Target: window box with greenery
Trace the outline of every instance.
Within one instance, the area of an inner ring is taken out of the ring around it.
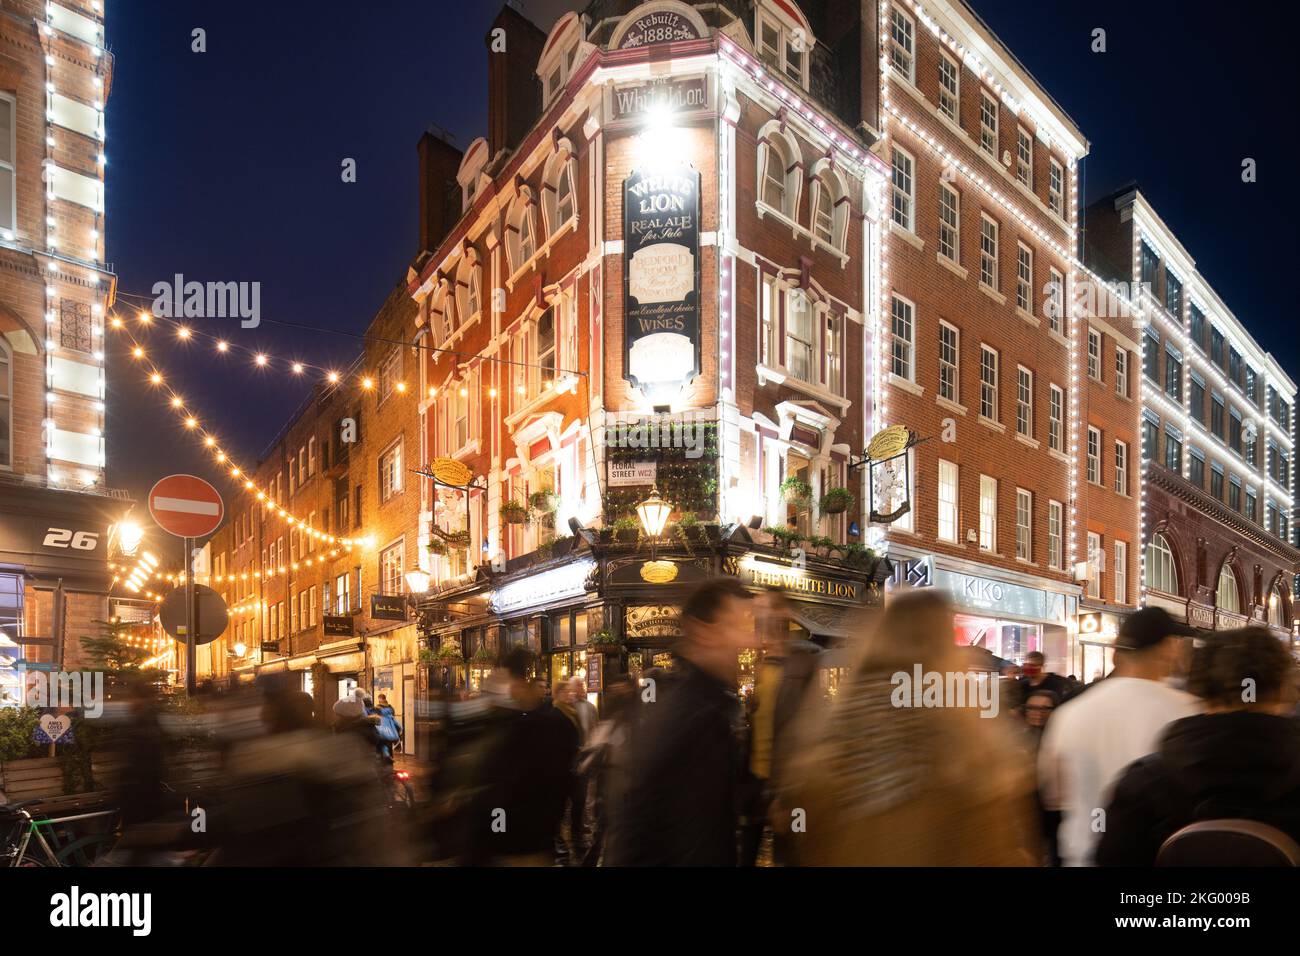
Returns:
[[[602,629],[591,635],[589,642],[589,649],[602,653],[608,654],[617,653],[621,650],[622,644],[621,640],[608,629]]]
[[[524,505],[516,501],[511,500],[502,504],[500,508],[500,517],[505,524],[517,525],[521,525],[527,522],[528,518],[528,512]]]
[[[841,514],[849,510],[855,501],[855,497],[848,489],[841,487],[835,487],[828,490],[821,498],[819,504],[821,513],[830,515]]]
[[[602,534],[602,539],[606,541],[612,541],[617,543],[634,544],[639,541],[641,534],[641,528],[639,523],[636,519],[629,517],[621,517],[614,521],[610,527],[605,529],[609,534]]]
[[[531,494],[529,498],[529,503],[533,510],[543,514],[550,513],[554,513],[558,507],[558,500],[552,490],[548,489],[542,489]]]
[[[612,463],[654,461],[656,466],[656,486],[661,497],[672,504],[678,514],[692,514],[703,520],[716,520],[718,503],[718,447],[717,426],[714,421],[685,426],[676,423],[670,426],[661,426],[659,446],[654,448],[631,446],[606,448],[607,460]],[[636,506],[646,497],[647,490],[643,485],[605,489],[604,512],[605,526],[609,528],[616,519],[634,514]]]
[[[772,536],[776,545],[784,549],[788,549],[797,546],[803,542],[804,538],[796,529],[772,526],[764,527],[763,532]]]
[[[806,481],[796,476],[789,476],[781,482],[780,489],[783,498],[788,502],[798,502],[810,500],[812,494],[811,485]]]
[[[420,653],[420,662],[431,663],[444,667],[459,667],[465,663],[465,651],[460,649],[459,640],[451,639],[436,650],[432,648],[421,648]]]

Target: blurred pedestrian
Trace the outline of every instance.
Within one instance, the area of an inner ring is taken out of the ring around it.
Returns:
[[[578,758],[577,772],[588,781],[593,795],[591,816],[592,824],[591,839],[581,865],[594,866],[599,862],[604,850],[605,836],[608,829],[608,808],[613,790],[623,791],[622,776],[626,771],[629,727],[637,705],[637,689],[628,675],[616,674],[606,678],[604,693],[604,715],[594,728]]]
[[[1029,691],[1023,707],[1023,714],[1031,745],[1029,755],[1032,767],[1036,765],[1043,733],[1053,712],[1061,704],[1061,698],[1052,691],[1044,688]],[[1036,791],[1036,800],[1045,860],[1050,866],[1059,866],[1058,834],[1061,820],[1060,809],[1049,808],[1044,804],[1041,793]]]
[[[129,828],[155,821],[167,811],[166,765],[163,733],[159,719],[157,690],[140,677],[128,682],[126,690],[129,702],[126,724],[118,730],[112,745],[121,760],[121,769],[113,789],[113,801],[120,811],[122,827]]]
[[[952,605],[940,593],[925,589],[898,594],[889,601],[874,628],[864,637],[856,659],[823,719],[800,728],[799,756],[791,763],[783,793],[789,805],[783,827],[790,833],[795,862],[804,865],[976,866],[1032,864],[1036,859],[1031,773],[1021,757],[1013,726],[995,718],[997,678],[971,672],[956,643]],[[933,686],[971,688],[970,697],[921,701],[900,691],[918,673]]]
[[[1300,725],[1290,714],[1296,702],[1296,665],[1285,645],[1264,628],[1250,627],[1208,636],[1193,649],[1188,688],[1204,702],[1206,712],[1174,721],[1167,727],[1156,751],[1130,764],[1116,784],[1096,854],[1099,866],[1151,866],[1166,838],[1188,824],[1217,819],[1252,820],[1277,828],[1300,843]]]
[[[469,819],[475,861],[505,866],[549,866],[555,864],[555,839],[572,786],[579,737],[576,726],[546,700],[546,687],[535,678],[536,657],[529,649],[517,645],[506,654],[502,665],[509,678],[509,709],[486,755],[478,798]]]
[[[385,694],[380,693],[376,705],[368,708],[368,713],[379,717],[376,727],[377,733],[383,742],[382,753],[386,756],[391,758],[396,750],[400,748],[400,744],[402,737],[402,726],[396,719],[395,710],[389,702]]]
[[[576,760],[566,814],[569,831],[566,839],[563,822],[556,835],[556,858],[564,865],[579,865],[585,856],[587,847],[586,812],[588,784],[586,776],[580,772]],[[585,697],[585,683],[580,677],[556,680],[552,697],[554,705],[573,725],[578,735],[578,750],[585,746],[595,721],[595,709]]]
[[[219,846],[212,863],[228,866],[294,866],[373,865],[392,862],[390,826],[384,796],[375,772],[375,756],[357,733],[328,733],[314,721],[312,696],[272,684],[265,695],[263,715],[267,734],[233,743],[222,804],[208,828]]]
[[[754,792],[748,806],[749,820],[742,827],[741,866],[751,866],[756,863],[775,794],[773,782],[788,758],[790,729],[817,671],[821,647],[812,641],[791,636],[789,601],[780,591],[773,589],[758,597],[755,616],[763,643],[763,656],[757,668],[750,720],[749,766]],[[774,834],[773,861],[779,864],[786,862],[786,833]]]
[[[1117,777],[1129,763],[1154,751],[1167,724],[1200,711],[1195,697],[1166,683],[1177,669],[1184,653],[1183,640],[1196,631],[1173,620],[1163,608],[1146,607],[1125,618],[1116,637],[1114,672],[1056,710],[1046,727],[1039,753],[1039,783],[1044,807],[1063,813],[1058,845],[1064,866],[1091,866],[1103,812]]]
[[[334,729],[336,733],[354,735],[367,747],[373,750],[377,755],[384,756],[386,743],[377,730],[382,718],[369,707],[369,696],[360,688],[356,688],[351,695],[336,702],[332,708],[335,716]]]
[[[720,578],[700,584],[682,606],[681,617],[682,637],[674,647],[676,671],[643,688],[641,717],[634,726],[626,778],[612,808],[606,860],[609,865],[679,865],[732,866],[736,865],[737,779],[741,769],[740,711],[735,692],[738,674],[737,655],[740,648],[755,643],[752,620],[747,613],[750,595],[735,578]]]
[[[1032,651],[1027,654],[1022,668],[1021,689],[1021,700],[1026,701],[1032,692],[1042,689],[1052,693],[1058,702],[1064,699],[1071,688],[1067,679],[1058,674],[1047,670],[1045,655],[1038,651]]]

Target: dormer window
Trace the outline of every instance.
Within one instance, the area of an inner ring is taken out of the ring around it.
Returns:
[[[487,141],[481,137],[473,141],[466,150],[457,173],[457,181],[462,190],[463,199],[462,210],[469,210],[480,191],[482,171],[487,159]]]
[[[560,18],[552,29],[544,47],[536,72],[542,80],[544,105],[549,105],[565,87],[576,65],[579,46],[584,39],[581,20],[576,13],[571,12]]]
[[[806,20],[797,6],[787,0],[778,3],[773,0],[760,0],[755,11],[755,37],[760,59],[772,70],[803,89],[808,87],[808,54],[816,43]]]

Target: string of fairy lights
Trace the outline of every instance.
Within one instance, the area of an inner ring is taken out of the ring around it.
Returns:
[[[113,312],[108,327],[125,336],[129,342],[129,354],[144,370],[148,384],[162,392],[185,429],[195,434],[212,456],[216,464],[222,467],[244,492],[255,499],[268,513],[280,518],[291,527],[317,541],[346,548],[371,545],[373,541],[371,536],[343,537],[323,532],[275,501],[274,491],[260,486],[252,479],[250,471],[239,464],[214,432],[202,423],[196,413],[182,395],[170,386],[161,366],[152,358],[139,337],[132,333],[125,318],[119,313]],[[272,367],[271,358],[265,352],[253,352],[255,367]],[[139,312],[136,318],[141,326],[147,327],[159,321],[148,312]],[[199,334],[179,323],[175,334],[183,341]],[[358,384],[367,391],[375,387],[371,376],[360,376]],[[216,340],[218,352],[228,352],[237,348],[222,340]],[[328,382],[335,383],[341,379],[341,373],[325,369]],[[305,363],[290,363],[290,369],[297,365],[300,373],[308,367]],[[280,570],[285,571],[292,566],[287,564]]]
[[[246,346],[195,328],[179,320],[155,314],[145,307],[135,311],[113,310],[106,326],[126,340],[131,358],[140,366],[150,386],[160,391],[186,431],[192,432],[239,488],[256,500],[268,512],[310,539],[332,547],[318,555],[304,556],[285,562],[266,565],[255,570],[209,576],[212,583],[251,583],[279,576],[286,576],[316,565],[323,566],[338,557],[344,549],[374,545],[374,535],[345,537],[325,533],[277,502],[274,491],[258,485],[249,469],[241,466],[213,430],[204,425],[185,398],[169,385],[168,377],[143,336],[153,329],[166,329],[179,343],[207,343],[216,356],[242,357],[250,362],[255,370],[286,371],[295,379],[316,377],[325,388],[336,389],[352,385],[365,394],[385,385],[398,395],[413,394],[405,381],[381,383],[377,374],[364,371],[344,371],[295,358],[286,360],[265,350]],[[138,560],[134,568],[114,566],[115,581],[124,580],[129,591],[160,601],[163,595],[145,587],[150,580],[177,586],[184,582],[184,571],[158,571],[156,558],[150,564]],[[252,610],[257,603],[251,598],[232,607],[231,611]],[[119,301],[144,300],[141,296],[119,293]],[[437,385],[427,388],[427,397],[432,400],[440,394]],[[427,348],[432,351],[457,356],[452,350]],[[534,364],[498,359],[504,365]],[[495,386],[487,391],[489,399],[498,397]],[[463,399],[469,392],[463,383],[458,390]]]

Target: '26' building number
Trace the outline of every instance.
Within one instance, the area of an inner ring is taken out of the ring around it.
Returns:
[[[49,528],[44,539],[43,546],[54,548],[70,548],[75,550],[92,551],[97,548],[99,535],[97,532],[79,531],[75,532],[69,529]]]

